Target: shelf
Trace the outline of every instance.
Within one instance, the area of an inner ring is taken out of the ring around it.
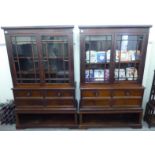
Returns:
[[[18,74],[38,74],[39,76],[40,73],[36,71],[36,73],[33,71],[22,71],[20,72],[15,72]]]
[[[110,64],[110,62],[105,62],[101,63],[84,63],[87,65],[99,65]]]
[[[40,80],[40,78],[17,78],[17,80],[24,80],[29,81],[34,80],[32,81]]]
[[[45,80],[51,80],[51,81],[53,80],[56,81],[54,80],[58,81],[65,80],[66,81],[70,79],[68,78],[45,78]]]
[[[98,81],[87,81],[84,83],[89,84],[89,83],[92,84],[98,84],[96,83],[101,84],[108,84],[109,82],[109,80],[103,81],[104,80],[100,81],[102,80]]]
[[[69,113],[63,114],[64,113],[58,114],[54,113],[52,114],[18,114],[19,126],[17,126],[17,128],[32,127],[77,127],[77,121],[75,115],[76,114],[67,114]]]
[[[141,127],[141,123],[139,121],[140,114],[138,113],[132,113],[128,114],[130,113],[118,114],[95,114],[91,113],[89,114],[82,114],[81,117],[80,127],[82,128],[83,127],[93,127],[91,128],[96,127]]]
[[[140,61],[138,60],[134,61],[123,61],[115,62],[115,64],[118,64],[123,63],[121,64],[125,63],[123,64],[136,63],[140,63]]]
[[[59,40],[41,40],[43,43],[44,45],[46,42],[51,43],[69,43],[67,41]]]
[[[23,59],[34,59],[34,61],[39,61],[38,58],[39,57],[36,57],[24,56],[25,57],[21,56],[23,57],[19,56],[18,57],[14,57],[14,60]]]
[[[43,61],[47,61],[48,59],[63,59],[65,61],[69,61],[68,58],[60,57],[43,57]],[[45,60],[46,58],[47,60]]]

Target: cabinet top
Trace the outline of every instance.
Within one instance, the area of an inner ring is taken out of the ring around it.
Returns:
[[[47,26],[7,26],[5,27],[6,26],[2,27],[4,26],[0,27],[5,30],[9,30],[24,29],[67,29],[74,28],[74,25],[49,25]],[[79,25],[81,26],[77,26],[81,29],[85,29],[90,28],[90,29],[97,28],[150,28],[153,26],[151,25]]]
[[[52,25],[48,26],[10,26],[6,27],[8,26],[4,27],[2,26],[1,28],[5,30],[9,30],[24,29],[67,29],[74,28],[74,26],[72,25]]]
[[[82,25],[78,27],[81,29],[87,29],[102,28],[150,28],[153,26],[151,25]]]

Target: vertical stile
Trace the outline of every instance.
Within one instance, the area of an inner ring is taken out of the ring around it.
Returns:
[[[48,47],[48,43],[46,41],[45,46],[45,51],[46,55],[45,58],[45,62],[47,59],[48,72],[48,77],[49,79],[46,81],[51,82],[50,80],[51,76],[50,78],[50,72],[49,61],[49,56]],[[45,72],[45,74],[46,74],[46,73]],[[45,76],[46,78],[46,75]]]
[[[35,78],[35,82],[37,82],[36,72],[35,61],[34,54],[33,45],[34,45],[31,37],[31,43],[32,55],[33,67]]]
[[[15,42],[16,52],[16,56],[18,65],[19,71],[18,71],[20,79],[22,79],[21,70],[20,66],[18,52],[17,43],[16,36],[15,38]],[[24,81],[20,80],[21,83]]]

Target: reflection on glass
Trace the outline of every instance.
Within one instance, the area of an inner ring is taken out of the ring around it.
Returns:
[[[62,57],[68,57],[68,45],[67,43],[61,44],[63,43],[43,43],[43,57],[49,57],[53,58]]]
[[[86,69],[85,72],[85,81],[88,82],[108,82],[109,80],[109,69]]]
[[[141,56],[141,51],[142,41],[143,37],[141,36],[124,35],[121,35],[117,36],[117,43],[116,41],[117,45],[116,54],[115,60],[116,62],[131,61],[139,60]]]
[[[138,76],[138,72],[136,67],[127,67],[125,68],[116,68],[115,71],[115,80],[126,80],[130,81],[133,80],[137,80]]]
[[[110,62],[110,57],[112,45],[112,37],[109,35],[105,35],[103,36],[86,36],[85,41],[86,60],[86,63],[101,63]]]
[[[37,52],[36,44],[36,40],[35,37],[12,37],[13,53],[14,57],[38,57]]]

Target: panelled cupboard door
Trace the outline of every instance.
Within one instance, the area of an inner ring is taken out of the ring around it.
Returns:
[[[81,69],[82,73],[81,78],[81,82],[86,83],[107,83],[111,82],[111,78],[110,74],[112,67],[112,63],[110,63],[112,59],[113,55],[112,50],[113,50],[113,46],[114,36],[113,34],[109,32],[110,33],[95,34],[95,33],[90,35],[88,34],[83,34],[83,30],[81,30],[81,54]]]

